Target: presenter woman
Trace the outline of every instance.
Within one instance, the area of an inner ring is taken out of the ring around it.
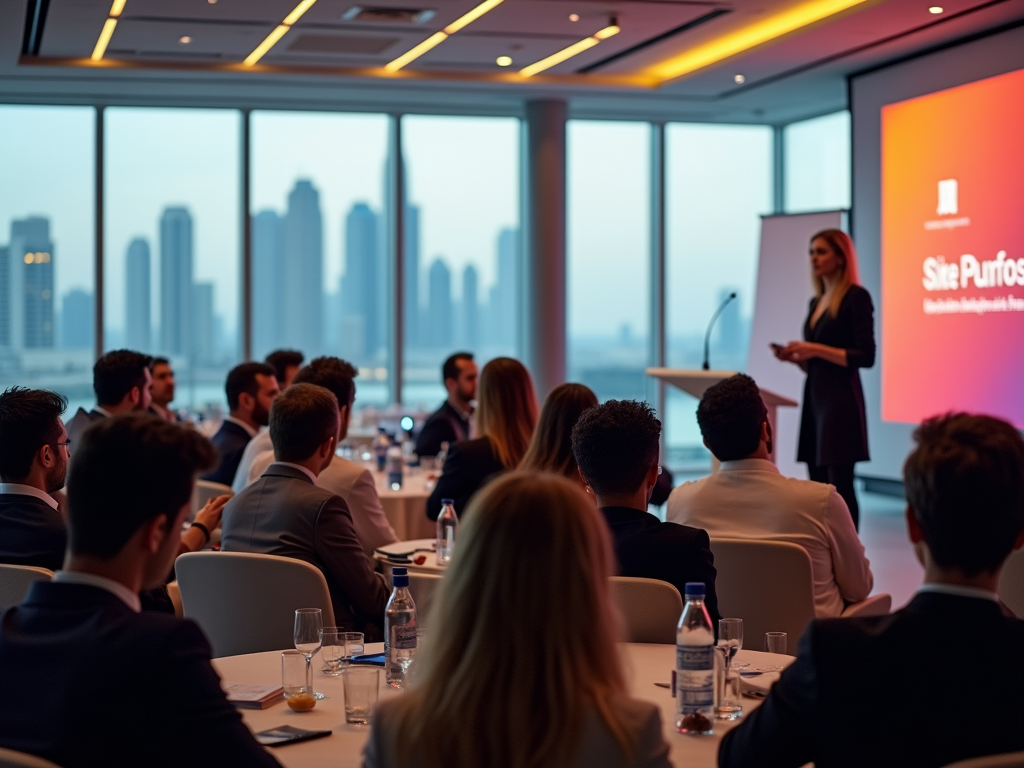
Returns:
[[[876,350],[873,322],[873,305],[869,293],[859,285],[856,255],[852,239],[839,229],[829,229],[812,236],[810,252],[815,297],[811,301],[803,332],[805,341],[795,341],[774,350],[778,359],[798,364],[806,373],[797,461],[807,462],[811,480],[833,484],[848,506],[854,522],[859,530],[859,508],[854,489],[854,463],[869,460],[865,407],[859,369],[873,367]]]

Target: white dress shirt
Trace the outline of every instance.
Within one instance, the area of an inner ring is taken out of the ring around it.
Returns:
[[[103,589],[115,595],[136,613],[141,612],[141,602],[138,594],[133,592],[121,583],[98,575],[74,571],[62,571],[54,573],[53,582],[87,585]]]
[[[58,509],[58,502],[48,494],[41,490],[33,486],[15,483],[0,483],[0,494],[11,494],[32,496],[43,501],[50,506],[54,510]]]
[[[252,482],[249,478],[249,471],[255,458],[262,453],[274,450],[268,428],[261,428],[257,435],[246,445],[241,458],[232,483],[232,489],[235,494],[239,493]],[[269,463],[262,468],[265,470]]]
[[[224,417],[224,421],[233,423],[245,430],[249,435],[250,439],[257,437],[258,430],[247,423],[235,417],[229,415]]]
[[[980,588],[959,585],[940,583],[933,583],[929,582],[921,585],[915,592],[915,594],[926,593],[937,593],[970,598],[990,600],[999,603],[1001,598],[994,592]]]
[[[833,486],[815,482],[783,477],[772,462],[760,458],[722,462],[719,472],[675,488],[668,499],[666,517],[667,521],[705,529],[712,539],[723,538],[790,542],[804,548],[811,558],[816,617],[839,617],[846,602],[860,601],[868,596],[873,586],[872,572],[846,504]]]

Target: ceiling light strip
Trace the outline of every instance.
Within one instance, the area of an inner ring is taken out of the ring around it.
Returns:
[[[389,72],[396,72],[417,58],[438,45],[446,39],[502,3],[504,0],[486,0],[467,13],[455,20],[441,31],[436,33],[397,58],[385,65],[384,69]]]
[[[127,0],[113,0],[107,19],[104,24],[91,56],[92,61],[98,61],[102,59],[104,55],[117,24],[117,19],[122,13],[126,4]]]
[[[285,18],[243,61],[243,66],[250,67],[257,63],[289,30],[308,10],[318,0],[302,0]]]
[[[620,29],[617,24],[613,23],[591,36],[576,43],[522,69],[519,73],[522,77],[530,77],[553,67],[597,45],[601,42],[619,33]]]

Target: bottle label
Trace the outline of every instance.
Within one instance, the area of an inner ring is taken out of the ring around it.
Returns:
[[[417,627],[414,625],[392,627],[392,639],[391,648],[398,650],[414,650],[417,646]]]
[[[677,645],[677,711],[687,714],[714,706],[714,646],[699,646]]]

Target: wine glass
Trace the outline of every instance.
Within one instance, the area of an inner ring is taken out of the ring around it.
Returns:
[[[312,681],[311,664],[312,657],[321,649],[323,624],[321,608],[300,608],[295,611],[294,638],[295,649],[304,654],[309,678]],[[324,699],[324,694],[318,692],[314,694],[317,699]]]
[[[721,678],[721,687],[718,704],[716,708],[716,718],[723,720],[734,720],[742,715],[742,706],[738,698],[738,689],[734,691],[729,687],[732,679],[730,675],[733,659],[742,646],[743,638],[743,620],[736,618],[727,618],[719,620],[719,627],[717,649],[721,654],[724,662],[724,672]],[[737,696],[732,696],[733,691]],[[738,686],[738,680],[734,684]]]

